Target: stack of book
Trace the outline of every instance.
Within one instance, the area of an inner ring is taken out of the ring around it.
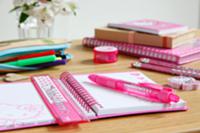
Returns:
[[[117,47],[120,52],[123,53],[134,56],[152,58],[165,61],[170,62],[177,64],[182,64],[186,63],[200,59],[200,38],[200,30],[188,28],[187,26],[161,21],[149,19],[144,19],[142,20],[137,20],[121,23],[110,23],[106,26],[108,27],[98,28],[95,29],[95,37],[87,37],[83,39],[83,45],[88,47],[103,46],[113,46]]]
[[[61,65],[66,64],[66,63],[70,58],[70,54],[63,52],[69,47],[66,43],[66,40],[59,39],[55,40],[56,39],[52,40],[29,40],[17,41],[4,42],[0,43],[0,72],[14,72],[28,70],[36,70],[53,66]]]

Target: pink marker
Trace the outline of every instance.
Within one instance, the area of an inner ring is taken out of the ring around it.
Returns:
[[[164,103],[177,102],[179,101],[179,97],[173,93],[172,89],[170,88],[166,88],[159,85],[154,84],[150,83],[140,83],[136,84],[134,83],[116,79],[111,78],[103,76],[92,74],[88,76],[88,78],[97,84],[113,90],[133,96],[147,100],[155,102],[160,102]]]
[[[157,65],[149,64],[138,62],[133,62],[132,65],[133,67],[145,69],[150,70],[161,72],[173,74],[178,75],[193,77],[193,78],[200,79],[200,72],[190,70],[178,68],[173,68],[161,66]]]

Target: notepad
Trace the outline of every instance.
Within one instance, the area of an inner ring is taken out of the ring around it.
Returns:
[[[57,85],[62,88],[63,92],[61,93],[68,96],[68,100],[78,109],[77,113],[81,113],[90,120],[127,115],[149,113],[157,112],[174,111],[187,110],[187,107],[185,101],[181,100],[177,103],[165,104],[161,103],[157,103],[146,101],[110,90],[106,89],[91,82],[88,78],[88,74],[82,75],[72,75],[66,72],[60,75],[60,79],[56,79],[52,78]],[[55,119],[47,107],[45,103],[36,89],[33,83],[29,82],[23,82],[25,83],[20,83],[0,84],[0,130],[6,130],[38,126],[48,125],[57,123]],[[130,72],[113,73],[105,74],[101,74],[110,77],[125,80],[136,83],[141,82],[154,82],[143,74],[136,71]],[[42,75],[32,77],[38,78],[44,76]]]
[[[127,95],[114,91],[108,89],[104,89],[104,87],[100,86],[97,85],[88,79],[88,75],[78,75],[80,76],[75,76],[75,77],[79,82],[95,99],[98,103],[102,105],[102,108],[100,107],[95,110],[99,118],[103,118],[109,116],[114,116],[126,114],[144,113],[160,111],[166,111],[180,109],[184,107],[185,107],[185,103],[182,99],[177,103],[166,104],[158,103],[142,100],[132,96]],[[137,83],[142,82],[147,82],[154,83],[153,81],[143,74],[139,72],[129,72],[125,73],[119,73],[101,74],[112,78],[125,80],[131,82]]]
[[[139,20],[134,20],[126,22],[118,23],[110,23],[109,22],[108,27],[119,28],[124,29],[137,31],[149,33],[153,34],[162,35],[167,34],[180,32],[187,31],[188,29],[188,27],[184,25],[172,23],[158,20],[150,19],[143,19]]]

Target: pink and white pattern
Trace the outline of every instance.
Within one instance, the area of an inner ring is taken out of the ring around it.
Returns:
[[[193,61],[200,59],[200,39],[195,40],[195,41],[190,43],[190,44],[183,45],[183,46],[172,49],[158,48],[157,47],[145,46],[134,44],[120,42],[112,41],[100,40],[93,38],[85,37],[82,42],[83,45],[88,47],[105,46],[112,46],[116,47],[119,51],[121,53],[133,56],[146,57],[148,57],[162,60],[172,62],[179,64],[181,64]]]

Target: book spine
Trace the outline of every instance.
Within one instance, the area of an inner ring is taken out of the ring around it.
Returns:
[[[156,49],[152,47],[149,47],[137,45],[133,44],[125,43],[110,41],[99,40],[94,38],[84,38],[82,42],[83,45],[89,47],[104,46],[113,46],[115,47],[120,51],[118,52],[133,56],[145,57],[149,57],[153,58],[167,61],[171,62],[178,63],[179,59],[179,57],[166,52],[160,52],[160,49]]]
[[[87,91],[69,72],[65,72],[61,74],[60,78],[61,80],[64,84],[69,90],[74,97],[81,105],[85,110],[89,112],[89,110],[93,110],[95,113],[95,109],[93,108],[97,108],[102,107]]]

